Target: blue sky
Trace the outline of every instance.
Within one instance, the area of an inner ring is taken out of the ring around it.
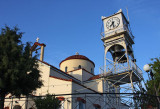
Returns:
[[[17,25],[20,29],[21,32],[25,32],[22,39],[24,42],[28,41],[35,42],[37,37],[41,38],[39,39],[40,43],[44,43],[47,45],[45,49],[45,61],[59,68],[59,63],[64,59],[69,56],[73,55],[77,52],[82,55],[86,56],[96,63],[95,73],[99,71],[99,67],[103,66],[103,58],[104,52],[103,43],[100,35],[102,23],[101,16],[107,16],[111,15],[116,12],[121,8],[126,16],[126,8],[128,8],[130,23],[132,30],[133,34],[135,37],[134,53],[137,60],[137,63],[140,68],[143,69],[143,65],[150,62],[150,58],[159,57],[160,55],[160,0],[0,0],[0,27],[3,28],[5,24],[12,27]],[[146,78],[146,74],[144,77]]]

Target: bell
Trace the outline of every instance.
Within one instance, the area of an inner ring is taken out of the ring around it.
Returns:
[[[118,52],[116,53],[121,52],[122,49],[124,49],[120,47],[122,46],[116,45],[114,47],[114,52]]]
[[[119,61],[117,62],[122,63],[126,62],[127,59],[125,55],[124,56],[125,52],[126,51],[120,51],[122,52],[114,53],[113,52],[112,58],[113,56],[113,61]]]
[[[124,48],[120,45],[115,45],[113,46],[112,46],[109,50],[112,55],[113,61],[116,61],[114,62],[119,61],[117,62],[122,63],[126,61],[127,59],[125,55],[124,56],[125,53]]]

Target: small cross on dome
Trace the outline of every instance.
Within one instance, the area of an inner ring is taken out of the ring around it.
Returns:
[[[36,40],[38,43],[39,39],[38,36]]]

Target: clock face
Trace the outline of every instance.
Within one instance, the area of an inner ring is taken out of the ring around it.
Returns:
[[[109,19],[106,24],[106,27],[110,30],[114,29],[118,27],[120,23],[120,19],[117,17],[113,17]]]

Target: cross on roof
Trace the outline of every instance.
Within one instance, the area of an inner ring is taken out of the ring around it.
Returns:
[[[38,36],[36,40],[38,43],[39,39]]]

